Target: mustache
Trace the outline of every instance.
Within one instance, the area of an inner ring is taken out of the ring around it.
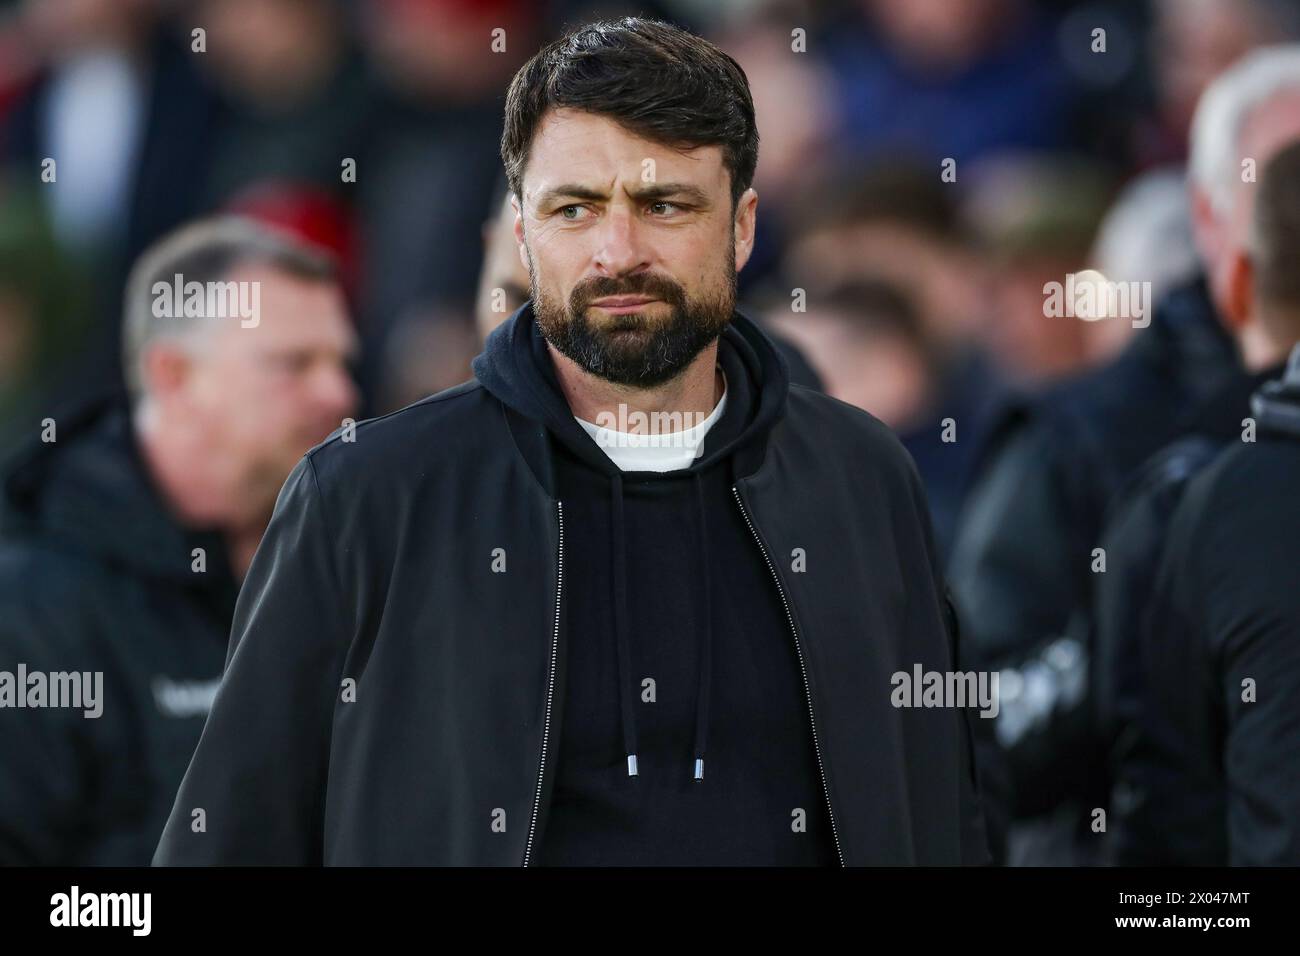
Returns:
[[[636,295],[659,299],[672,305],[680,306],[686,302],[683,288],[672,279],[652,273],[641,273],[627,277],[595,276],[581,282],[570,292],[569,303],[572,314],[580,314],[596,299],[620,295]]]

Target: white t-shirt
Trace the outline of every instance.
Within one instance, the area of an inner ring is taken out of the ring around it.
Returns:
[[[710,414],[691,427],[666,432],[660,425],[683,424],[679,418],[657,423],[652,417],[648,423],[648,434],[617,430],[574,417],[582,427],[622,471],[668,472],[688,468],[702,452],[704,439],[710,429],[721,417],[725,408],[727,393],[724,375],[724,391],[716,406]]]

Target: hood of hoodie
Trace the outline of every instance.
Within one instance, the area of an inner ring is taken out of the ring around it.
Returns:
[[[561,390],[544,337],[536,325],[531,302],[527,303],[489,335],[483,352],[472,363],[474,375],[487,390],[525,419],[543,426],[552,439],[563,443],[575,456],[595,470],[611,478],[622,474],[617,466],[578,423]],[[718,360],[728,380],[728,403],[742,390],[751,397],[744,428],[722,444],[706,442],[705,451],[685,472],[702,471],[727,458],[734,458],[733,477],[751,474],[761,462],[766,435],[784,413],[790,384],[787,363],[770,339],[752,320],[737,311],[719,338]],[[743,375],[748,389],[734,389]],[[548,488],[555,491],[553,479]],[[667,477],[683,474],[668,472]]]
[[[627,776],[638,777],[638,739],[634,702],[637,694],[631,664],[627,567],[628,544],[624,508],[624,474],[578,423],[564,397],[544,338],[536,325],[531,304],[527,303],[489,336],[484,352],[475,359],[472,367],[479,382],[514,412],[539,426],[544,433],[539,444],[547,463],[534,469],[555,495],[554,459],[547,449],[548,440],[561,442],[578,460],[609,480],[611,506],[612,608],[618,668],[617,676]],[[651,480],[691,480],[700,542],[699,566],[703,577],[698,616],[701,626],[692,773],[695,781],[703,781],[710,712],[713,629],[712,565],[708,529],[708,509],[701,475],[719,463],[730,468],[730,481],[754,472],[761,463],[769,431],[784,413],[789,389],[788,366],[773,344],[751,320],[737,312],[719,338],[718,361],[727,379],[729,417],[735,402],[742,412],[743,426],[729,431],[721,441],[710,442],[718,427],[708,433],[703,454],[684,470],[662,473],[636,473]]]
[[[56,419],[55,441],[43,442],[37,436],[20,447],[8,460],[0,488],[0,536],[19,538],[37,538],[57,548],[144,576],[194,586],[223,586],[229,577],[224,540],[216,531],[187,530],[178,525],[164,507],[138,452],[128,411],[119,401],[98,402]],[[208,574],[195,575],[191,568],[191,551],[199,546],[205,550]]]
[[[1292,349],[1288,364],[1281,378],[1264,384],[1253,396],[1251,402],[1252,411],[1260,430],[1300,439],[1300,344]]]

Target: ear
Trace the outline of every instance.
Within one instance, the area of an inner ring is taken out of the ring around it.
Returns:
[[[1252,320],[1254,313],[1254,274],[1253,265],[1248,255],[1242,250],[1234,255],[1230,265],[1228,277],[1227,300],[1225,305],[1226,317],[1231,332],[1238,333]]]
[[[525,271],[529,271],[529,264],[525,241],[522,208],[518,197],[512,192],[509,197],[509,203],[515,215],[513,227],[513,232],[517,245],[517,252],[519,260]]]
[[[733,225],[735,238],[735,266],[737,273],[743,269],[753,251],[756,226],[757,193],[752,187],[743,192],[737,205],[735,220]]]
[[[1219,216],[1214,209],[1209,196],[1198,186],[1193,186],[1190,192],[1191,208],[1191,220],[1195,242],[1203,263],[1208,264],[1216,260],[1218,249],[1222,241],[1221,236],[1222,229]]]

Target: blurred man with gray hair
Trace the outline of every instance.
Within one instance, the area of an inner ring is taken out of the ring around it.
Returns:
[[[1153,457],[1115,503],[1103,540],[1110,563],[1097,588],[1094,649],[1099,729],[1109,749],[1115,862],[1132,865],[1296,865],[1300,860],[1300,727],[1292,718],[1300,672],[1300,604],[1294,582],[1297,507],[1295,453],[1300,432],[1300,351],[1295,352],[1289,373],[1284,360],[1300,341],[1300,148],[1297,140],[1278,153],[1261,171],[1248,247],[1237,253],[1230,275],[1227,322],[1234,329],[1250,330],[1249,349],[1242,343],[1245,372],[1198,410],[1186,435]],[[1261,685],[1262,693],[1244,693],[1246,679]]]
[[[145,252],[132,273],[125,300],[124,364],[131,402],[102,402],[75,415],[33,422],[31,443],[15,460],[0,489],[0,768],[0,864],[139,865],[148,864],[221,677],[237,590],[265,530],[280,487],[297,460],[353,412],[357,396],[346,366],[356,344],[332,262],[314,249],[247,220],[222,217],[184,227]],[[83,683],[96,699],[74,708],[50,691]]]

